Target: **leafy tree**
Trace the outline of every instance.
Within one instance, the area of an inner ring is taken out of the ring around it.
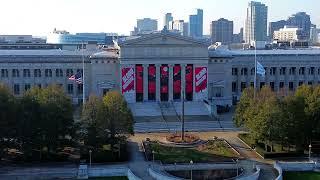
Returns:
[[[246,88],[243,92],[239,102],[236,107],[236,109],[234,119],[235,124],[239,127],[243,126],[245,124],[246,120],[244,114],[248,107],[249,107],[254,95],[254,90],[251,86],[250,88]]]

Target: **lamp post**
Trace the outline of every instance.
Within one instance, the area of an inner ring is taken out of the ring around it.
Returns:
[[[155,152],[156,151],[152,150],[153,160],[153,164],[154,162],[155,157],[154,156]]]
[[[233,160],[237,163],[236,164],[237,176],[239,175],[238,168],[238,159]]]
[[[91,158],[92,150],[90,148],[89,153],[89,159],[90,169],[91,167],[91,163],[92,161],[91,162],[92,158],[91,160],[92,156]]]
[[[191,159],[190,163],[191,167],[191,172],[190,170],[191,174],[190,176],[191,178],[190,179],[192,180],[193,178],[192,179],[193,174],[192,173],[192,169],[193,161]]]
[[[313,145],[309,144],[309,162],[311,159],[311,150],[312,146]]]

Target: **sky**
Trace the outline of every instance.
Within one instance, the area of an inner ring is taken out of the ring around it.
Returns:
[[[60,30],[66,30],[72,33],[81,32],[114,32],[128,35],[136,24],[136,19],[148,17],[154,19],[158,19],[158,28],[163,27],[164,14],[168,12],[173,13],[174,19],[182,19],[188,22],[188,15],[195,13],[195,8],[200,8],[204,10],[204,34],[209,34],[209,30],[210,22],[223,17],[228,19],[234,21],[234,29],[235,33],[239,32],[239,29],[244,26],[245,15],[249,0],[0,0],[0,34],[30,34],[40,36],[45,36],[51,32],[56,28]],[[311,17],[311,22],[320,27],[320,0],[261,0],[260,2],[265,3],[268,7],[268,21],[275,21],[285,19],[292,14],[301,11],[307,12]]]

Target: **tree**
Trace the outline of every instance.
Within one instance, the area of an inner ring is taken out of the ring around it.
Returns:
[[[251,86],[250,88],[246,88],[243,92],[239,102],[236,107],[236,109],[234,119],[235,124],[239,127],[243,126],[245,124],[246,120],[244,116],[244,114],[248,107],[249,107],[254,95],[254,90]]]
[[[85,136],[85,143],[88,145],[96,147],[98,144],[98,139],[100,139],[99,132],[103,131],[99,125],[98,126],[99,118],[103,118],[103,114],[105,114],[103,111],[103,106],[101,98],[98,98],[98,97],[94,95],[90,95],[88,100],[83,107],[82,112],[82,123],[87,133]]]
[[[110,137],[111,150],[112,149],[113,150],[114,145],[116,142],[116,135],[121,136],[128,134],[133,134],[133,117],[131,112],[127,105],[127,104],[124,98],[119,92],[115,91],[111,91],[106,94],[107,95],[103,97],[103,106],[104,110],[102,111],[106,114],[102,114],[103,118],[99,119],[99,123]]]

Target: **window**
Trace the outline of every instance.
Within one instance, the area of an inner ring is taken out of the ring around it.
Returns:
[[[45,69],[45,77],[52,77],[52,70],[50,69]]]
[[[313,84],[313,82],[312,81],[308,81],[308,85],[312,86]]]
[[[293,82],[289,82],[289,90],[292,91],[294,90],[294,87]]]
[[[6,69],[1,69],[1,77],[3,78],[7,78],[8,76],[8,70]]]
[[[276,67],[271,67],[270,70],[270,75],[275,75],[276,71]]]
[[[241,82],[241,93],[246,87],[246,82]]]
[[[279,85],[280,90],[281,89],[284,88],[284,82],[280,82]]]
[[[285,75],[286,73],[286,67],[281,67],[280,70],[280,75]]]
[[[289,70],[289,74],[291,75],[295,75],[296,74],[295,70],[296,72],[296,67],[291,67]]]
[[[78,94],[82,94],[83,92],[83,84],[78,84],[77,86],[77,90]]]
[[[303,85],[303,81],[299,81],[298,85],[301,86]]]
[[[248,71],[248,69],[246,68],[242,68],[241,71],[241,75],[247,75]]]
[[[81,69],[77,69],[77,73],[80,72],[82,73],[84,71]]]
[[[318,68],[318,75],[320,75],[320,68]]]
[[[34,77],[41,77],[41,70],[39,69],[35,69],[34,72]]]
[[[270,87],[273,92],[275,89],[275,87],[274,82],[270,82]]]
[[[14,93],[15,95],[19,95],[20,93],[20,85],[18,84],[14,84]]]
[[[66,72],[66,76],[69,77],[73,75],[73,69],[67,69]]]
[[[63,73],[62,69],[56,69],[56,77],[63,77]]]
[[[23,69],[23,77],[31,77],[30,69]]]
[[[68,84],[67,89],[68,94],[73,94],[73,84]]]
[[[38,88],[40,88],[41,90],[42,86],[41,84],[37,84]]]
[[[260,82],[260,89],[265,86],[265,82]]]
[[[26,91],[28,91],[31,87],[31,85],[29,84],[25,84],[24,89]]]
[[[232,82],[232,92],[237,92],[237,82]]]
[[[254,82],[250,82],[250,86],[253,87],[254,87]]]
[[[234,76],[238,75],[238,69],[236,68],[232,68],[232,75]]]
[[[19,70],[17,69],[13,69],[12,72],[12,77],[19,77]]]
[[[299,70],[299,75],[304,75],[305,73],[305,67],[300,67]]]
[[[310,75],[314,75],[315,69],[316,68],[313,67],[309,68],[309,70],[308,74]]]
[[[251,68],[251,75],[256,75],[254,74],[255,72],[255,68]]]

